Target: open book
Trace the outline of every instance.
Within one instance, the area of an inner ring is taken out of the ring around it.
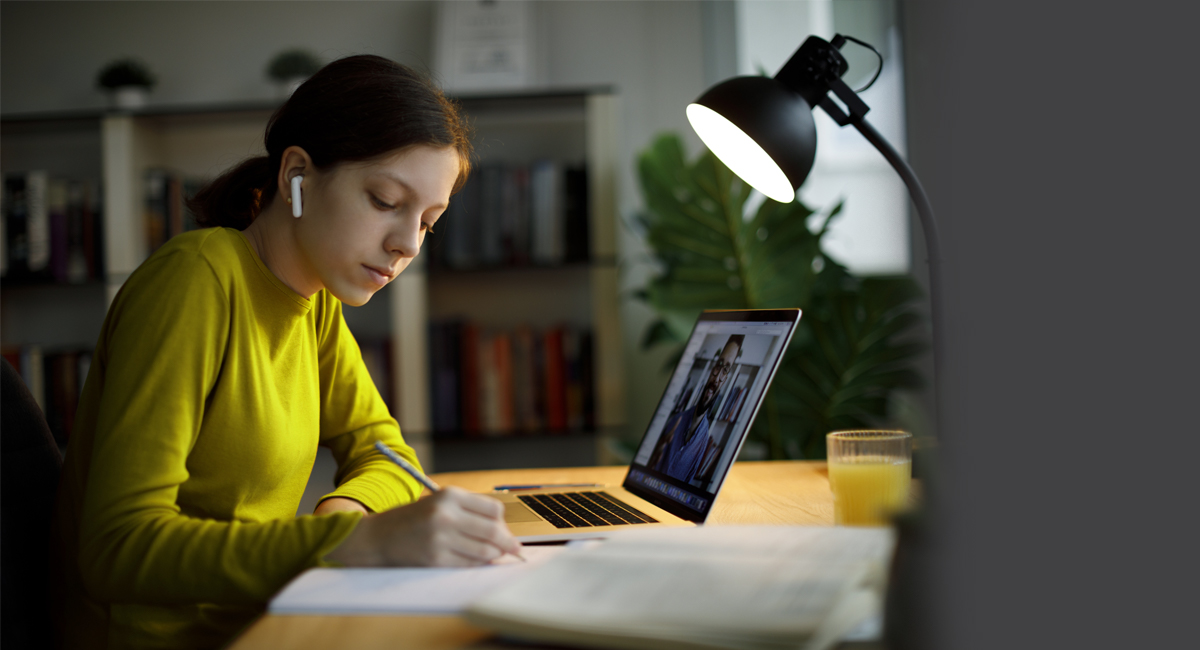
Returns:
[[[553,643],[612,648],[758,649],[830,647],[862,620],[880,615],[884,570],[895,540],[889,529],[749,526],[709,526],[692,529],[662,529],[629,532],[588,548],[565,552],[470,606],[465,614],[470,622],[515,637]]]

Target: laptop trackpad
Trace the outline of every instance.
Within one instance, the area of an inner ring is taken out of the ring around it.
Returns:
[[[505,511],[505,522],[510,523],[540,522],[542,519],[525,505],[519,501],[505,502],[506,513]]]

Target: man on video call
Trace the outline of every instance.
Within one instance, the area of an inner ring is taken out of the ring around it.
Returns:
[[[651,463],[651,467],[673,478],[686,482],[691,481],[700,469],[709,445],[710,438],[708,434],[710,416],[709,412],[739,353],[744,335],[731,335],[711,369],[708,379],[694,408],[685,409],[671,418],[665,425],[656,461]]]

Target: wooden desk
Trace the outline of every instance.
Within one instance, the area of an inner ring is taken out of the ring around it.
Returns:
[[[231,650],[355,648],[359,649],[482,650],[501,647],[489,642],[490,632],[470,625],[455,616],[286,616],[264,615],[231,645]],[[708,520],[708,524],[782,524],[833,525],[833,507],[825,463],[821,461],[736,462]],[[620,485],[627,467],[588,467],[581,468],[506,470],[434,474],[433,479],[443,485],[455,485],[474,491],[491,491],[493,485],[592,482]],[[513,650],[514,646],[506,643],[503,648]]]

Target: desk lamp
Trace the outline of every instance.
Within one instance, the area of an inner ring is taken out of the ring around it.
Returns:
[[[942,341],[940,254],[937,230],[929,200],[914,172],[888,142],[863,118],[870,108],[841,79],[849,67],[839,50],[849,40],[873,50],[883,64],[882,55],[868,44],[848,36],[836,35],[831,43],[811,35],[773,78],[745,76],[732,78],[713,86],[687,107],[687,118],[704,144],[736,175],[767,197],[782,203],[791,202],[811,170],[817,145],[813,109],[819,106],[840,126],[853,125],[889,162],[906,184],[920,218],[928,255],[935,386],[941,383]],[[845,110],[828,96],[830,91],[844,104]]]

